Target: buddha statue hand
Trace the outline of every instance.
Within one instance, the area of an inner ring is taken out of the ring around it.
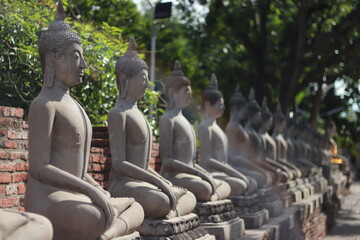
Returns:
[[[159,186],[164,193],[169,197],[170,201],[171,208],[172,210],[176,210],[176,207],[178,203],[178,200],[180,196],[177,192],[175,192],[171,186],[165,183],[166,184],[161,184],[161,186]]]
[[[110,227],[115,217],[115,213],[113,205],[111,203],[111,199],[105,195],[102,191],[97,188],[93,187],[89,194],[87,194],[89,198],[93,201],[93,203],[99,207],[104,211],[106,218],[105,229],[111,228]]]
[[[209,174],[205,172],[199,171],[198,176],[209,183],[210,183],[210,184],[212,188],[212,195],[214,195],[216,191],[217,187],[216,188],[216,184],[212,176]]]
[[[135,199],[133,198],[121,197],[117,197],[115,198],[110,198],[110,201],[113,207],[115,212],[115,216],[118,216],[135,202]]]

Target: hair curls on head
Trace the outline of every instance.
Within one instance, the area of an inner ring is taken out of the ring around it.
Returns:
[[[230,109],[231,109],[235,108],[239,110],[240,109],[245,106],[246,106],[247,102],[246,98],[243,96],[239,89],[239,85],[238,82],[236,86],[235,93],[233,95],[230,100]]]
[[[53,52],[58,60],[65,52],[67,46],[72,43],[76,43],[81,44],[81,41],[78,35],[72,31],[69,25],[64,21],[66,17],[62,2],[63,1],[59,0],[55,17],[55,21],[52,22],[47,30],[41,34],[38,45],[39,54],[42,68],[45,69],[45,58],[46,52]]]
[[[174,68],[171,74],[165,78],[164,82],[165,86],[165,90],[166,92],[171,88],[172,88],[176,91],[181,89],[181,87],[185,86],[189,86],[191,85],[190,81],[184,74],[181,69],[180,62],[177,60],[176,59],[174,66]]]

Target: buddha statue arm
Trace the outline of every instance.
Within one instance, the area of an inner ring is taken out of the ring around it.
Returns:
[[[228,164],[225,163],[211,157],[211,131],[207,128],[201,127],[200,125],[199,131],[200,149],[201,163],[204,163],[205,166],[216,171],[224,172],[230,176],[239,178],[243,180],[248,184],[249,184],[247,177],[236,170]]]
[[[111,197],[110,193],[102,188],[88,173],[85,173],[84,176],[84,180],[101,191],[107,196],[110,198]]]
[[[56,107],[52,106],[50,102],[44,103],[34,101],[31,105],[29,112],[29,139],[29,165],[31,177],[44,184],[66,191],[81,193],[87,196],[97,205],[103,210],[106,216],[106,229],[110,226],[114,218],[114,210],[110,202],[110,199],[103,194],[103,192],[80,178],[59,168],[54,166],[51,164],[52,146],[52,132],[55,116]]]

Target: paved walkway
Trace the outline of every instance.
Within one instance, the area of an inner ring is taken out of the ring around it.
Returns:
[[[345,199],[342,208],[339,212],[338,218],[334,227],[328,234],[325,240],[360,240],[360,180],[352,184],[350,189],[350,193]]]

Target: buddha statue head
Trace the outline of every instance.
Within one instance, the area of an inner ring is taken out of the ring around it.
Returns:
[[[225,107],[224,105],[223,94],[219,91],[218,86],[218,82],[215,74],[213,73],[212,72],[210,84],[208,86],[202,93],[203,106],[205,111],[205,115],[211,116],[215,118],[216,118],[220,117],[223,113]]]
[[[144,60],[141,59],[138,55],[134,38],[130,37],[128,48],[123,57],[121,57],[117,60],[115,68],[117,85],[120,93],[120,98],[124,98],[128,96],[135,98],[135,100],[141,99],[144,95],[146,89],[148,85],[148,67]]]
[[[268,107],[267,100],[267,99],[268,98],[264,97],[262,102],[261,113],[262,126],[264,129],[264,131],[269,131],[271,128],[273,124],[273,117],[271,112]]]
[[[325,123],[325,128],[326,136],[329,138],[333,138],[335,136],[336,132],[336,126],[334,121],[330,118],[328,118]]]
[[[59,0],[55,17],[55,21],[52,22],[47,30],[41,34],[38,45],[41,64],[44,74],[44,85],[51,88],[53,85],[55,79],[63,84],[67,86],[75,85],[80,83],[84,73],[84,69],[87,67],[83,57],[83,51],[81,45],[81,41],[78,35],[72,31],[69,25],[64,21],[66,17],[64,9],[61,0]]]
[[[248,113],[247,105],[248,103],[246,99],[242,94],[239,89],[239,84],[237,83],[236,87],[235,92],[231,98],[230,101],[230,111],[232,116],[239,120],[243,120],[247,117]]]
[[[278,132],[283,132],[285,129],[286,123],[286,119],[282,111],[281,106],[279,101],[277,104],[277,105],[275,113],[273,114],[274,120],[274,126]]]
[[[261,114],[260,107],[256,101],[255,98],[255,90],[252,88],[251,88],[249,93],[248,102],[248,111],[249,119],[253,127],[257,128],[258,127],[261,125]]]
[[[167,102],[167,108],[170,109],[176,108],[181,109],[185,108],[189,103],[191,99],[191,85],[190,81],[184,74],[181,69],[180,62],[176,59],[174,66],[174,68],[171,74],[165,78],[164,82]]]

